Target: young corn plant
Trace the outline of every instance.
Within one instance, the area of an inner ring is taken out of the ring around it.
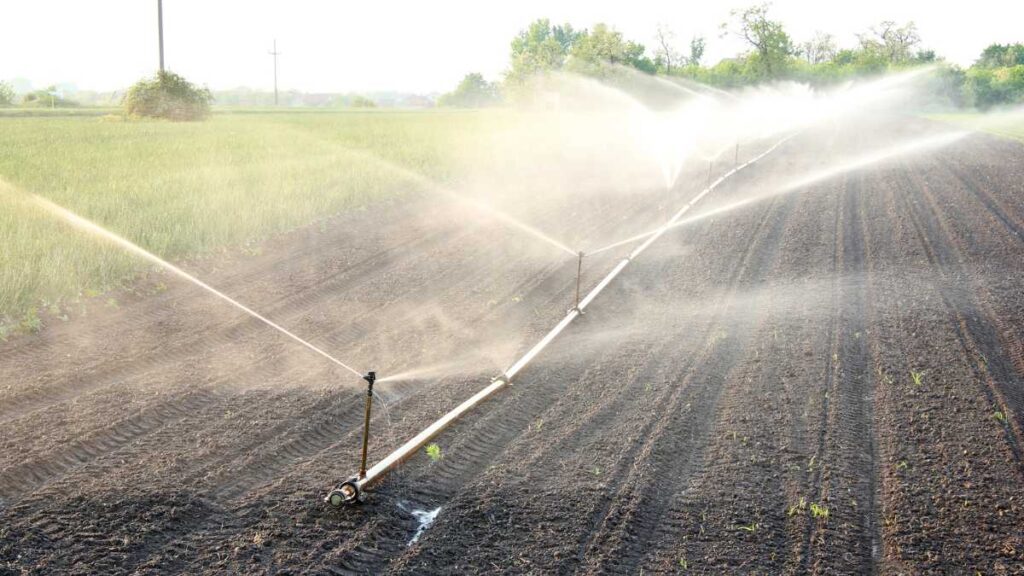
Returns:
[[[432,443],[425,447],[425,452],[432,462],[437,462],[443,458],[441,447],[436,443]]]
[[[798,504],[790,506],[787,511],[787,516],[794,516],[799,514],[803,514],[807,508],[807,500],[802,496],[799,500]]]
[[[912,370],[910,373],[913,383],[915,387],[921,387],[924,374],[924,371],[916,371]]]
[[[812,517],[822,519],[827,519],[829,516],[829,510],[828,508],[817,503],[810,503],[810,510]]]

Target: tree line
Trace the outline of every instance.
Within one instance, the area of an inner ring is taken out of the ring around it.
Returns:
[[[820,31],[804,41],[794,41],[782,22],[772,18],[769,4],[760,4],[732,11],[728,22],[722,24],[722,34],[739,38],[747,48],[745,52],[712,65],[703,64],[706,38],[692,37],[684,51],[680,51],[673,31],[664,25],[657,28],[651,53],[642,44],[627,39],[612,27],[602,23],[578,31],[569,24],[554,25],[547,19],[536,20],[512,39],[509,67],[501,82],[488,82],[478,73],[468,74],[453,91],[439,99],[441,105],[476,107],[494,104],[514,95],[536,75],[562,70],[604,79],[621,73],[622,66],[644,73],[683,78],[726,89],[782,80],[799,81],[818,86],[926,65],[934,65],[936,70],[930,88],[934,95],[952,106],[985,109],[1024,102],[1024,44],[993,44],[984,49],[977,61],[966,69],[947,62],[925,47],[914,22],[884,21],[857,35],[857,46],[839,47],[833,35]]]

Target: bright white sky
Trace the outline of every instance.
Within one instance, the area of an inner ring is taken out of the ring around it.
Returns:
[[[279,82],[282,89],[337,92],[391,90],[426,93],[450,90],[466,72],[479,71],[491,80],[499,78],[507,65],[510,39],[533,20],[542,17],[584,28],[603,21],[651,49],[658,22],[673,28],[680,53],[695,33],[708,38],[706,61],[714,62],[743,49],[736,39],[719,37],[719,25],[728,18],[730,8],[752,4],[754,0],[701,1],[595,0],[424,1],[420,0],[347,1],[299,0],[164,0],[165,50],[167,67],[191,80],[218,89],[245,86],[262,89],[272,88],[272,59],[267,53],[276,37],[280,56]],[[0,9],[0,79],[27,78],[37,87],[66,81],[84,89],[110,90],[124,87],[157,69],[156,0],[3,0]],[[970,64],[987,44],[1024,41],[1024,0],[977,0],[968,3],[927,0],[776,0],[772,11],[798,42],[821,30],[834,34],[842,46],[853,46],[857,33],[882,20],[915,20],[926,46],[958,64]]]

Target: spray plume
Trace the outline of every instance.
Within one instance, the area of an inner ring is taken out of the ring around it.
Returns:
[[[768,193],[740,200],[709,210],[688,218],[683,218],[664,228],[669,229],[681,227],[702,220],[735,210],[760,201],[803,189],[815,183],[849,172],[854,171],[896,157],[912,154],[923,150],[936,148],[948,145],[966,136],[968,132],[956,131],[917,139],[863,155],[833,167],[818,171],[791,181]],[[588,252],[588,255],[594,255],[648,238],[658,233],[662,228],[655,229],[618,241]]]
[[[330,361],[361,378],[362,374],[319,348],[207,284],[197,278],[126,239],[42,197],[33,194],[31,198],[34,203],[52,215],[83,231],[109,241],[197,286],[219,298]]]

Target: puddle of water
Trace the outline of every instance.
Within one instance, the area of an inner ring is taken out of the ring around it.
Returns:
[[[431,511],[417,510],[411,511],[411,514],[416,518],[419,523],[419,525],[415,533],[406,546],[411,546],[417,542],[425,530],[427,530],[432,524],[441,510],[441,506]]]

